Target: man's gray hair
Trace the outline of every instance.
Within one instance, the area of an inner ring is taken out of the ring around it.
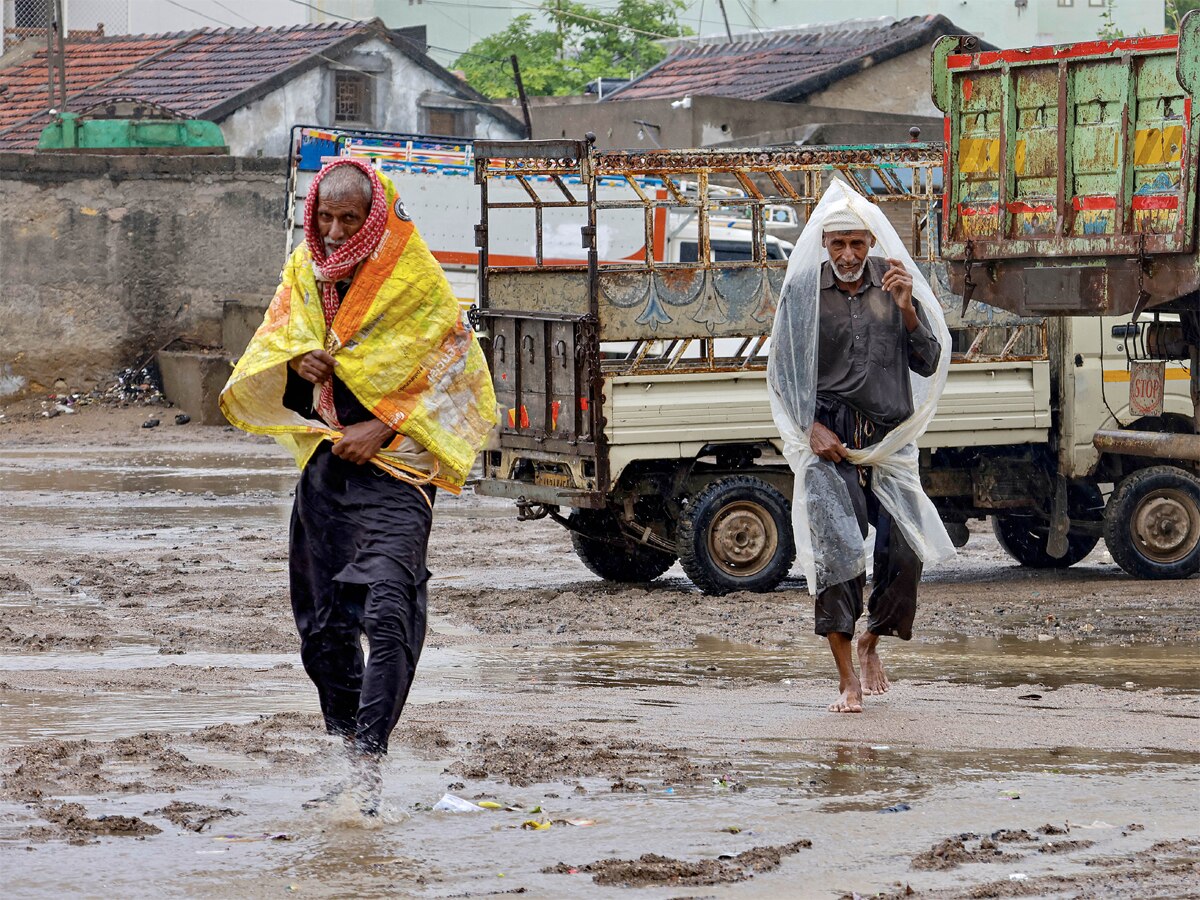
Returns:
[[[365,173],[354,165],[338,165],[323,176],[318,185],[318,196],[320,200],[335,202],[351,202],[361,200],[368,210],[372,200],[372,182]]]

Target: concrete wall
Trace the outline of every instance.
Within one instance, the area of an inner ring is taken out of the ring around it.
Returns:
[[[227,157],[107,156],[56,154],[0,154],[0,399],[27,390],[50,389],[60,378],[72,392],[105,385],[116,371],[136,363],[172,339],[183,336],[203,344],[219,344],[221,301],[234,297],[259,296],[266,302],[276,285],[283,259],[284,161],[276,159],[243,159]]]
[[[908,142],[910,126],[921,125],[925,139],[939,139],[941,114],[935,120],[927,115],[911,115],[905,112],[885,113],[860,109],[763,101],[746,101],[715,97],[692,97],[690,109],[675,108],[665,99],[596,102],[593,98],[581,103],[574,98],[546,98],[572,102],[550,105],[537,104],[530,110],[535,138],[581,138],[588,130],[596,134],[599,149],[675,149],[719,145],[755,145],[798,138],[807,130],[818,143]],[[837,138],[825,137],[836,132]]]
[[[805,101],[817,106],[881,112],[904,115],[938,117],[943,116],[931,99],[931,43],[926,47],[903,54],[836,82],[825,90],[809,95]]]
[[[346,67],[370,73],[370,120],[352,126],[392,132],[428,133],[427,108],[462,109],[469,123],[467,137],[503,139],[519,139],[525,136],[487,112],[487,108],[456,97],[454,87],[422,68],[383,40],[370,40],[331,64],[315,68],[225,118],[220,124],[233,156],[287,156],[291,126],[298,124],[332,126],[334,119],[334,70]]]

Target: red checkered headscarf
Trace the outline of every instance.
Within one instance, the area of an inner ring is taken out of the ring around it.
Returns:
[[[388,216],[386,192],[375,170],[361,160],[345,158],[336,160],[323,167],[310,186],[305,203],[304,222],[306,243],[312,257],[315,272],[322,295],[322,303],[327,331],[326,350],[333,353],[336,349],[332,323],[341,302],[335,284],[352,276],[358,264],[376,250],[384,233]],[[331,256],[327,256],[316,215],[320,183],[326,174],[341,164],[355,166],[369,178],[371,185],[371,202],[367,217],[357,232],[340,246]],[[332,380],[322,386],[317,409],[322,418],[333,427],[339,428],[333,401]]]

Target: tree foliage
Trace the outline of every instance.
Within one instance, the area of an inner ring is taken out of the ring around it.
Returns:
[[[600,77],[629,77],[658,63],[667,53],[657,41],[662,37],[681,36],[692,32],[677,21],[686,6],[685,0],[620,0],[614,8],[598,9],[574,0],[543,0],[540,12],[550,27],[538,28],[533,14],[518,15],[505,30],[476,42],[455,63],[473,87],[491,97],[514,97],[517,92],[508,57],[517,55],[526,92],[531,95],[563,95],[579,92],[586,84]]]
[[[1165,24],[1168,32],[1174,32],[1178,30],[1179,23],[1187,12],[1200,9],[1200,0],[1165,0]]]

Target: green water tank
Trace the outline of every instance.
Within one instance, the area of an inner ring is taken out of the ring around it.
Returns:
[[[120,99],[105,102],[77,113],[60,113],[41,133],[37,150],[51,152],[85,152],[115,154],[131,153],[208,154],[229,153],[218,124],[210,121],[185,118],[156,104],[128,99]]]

